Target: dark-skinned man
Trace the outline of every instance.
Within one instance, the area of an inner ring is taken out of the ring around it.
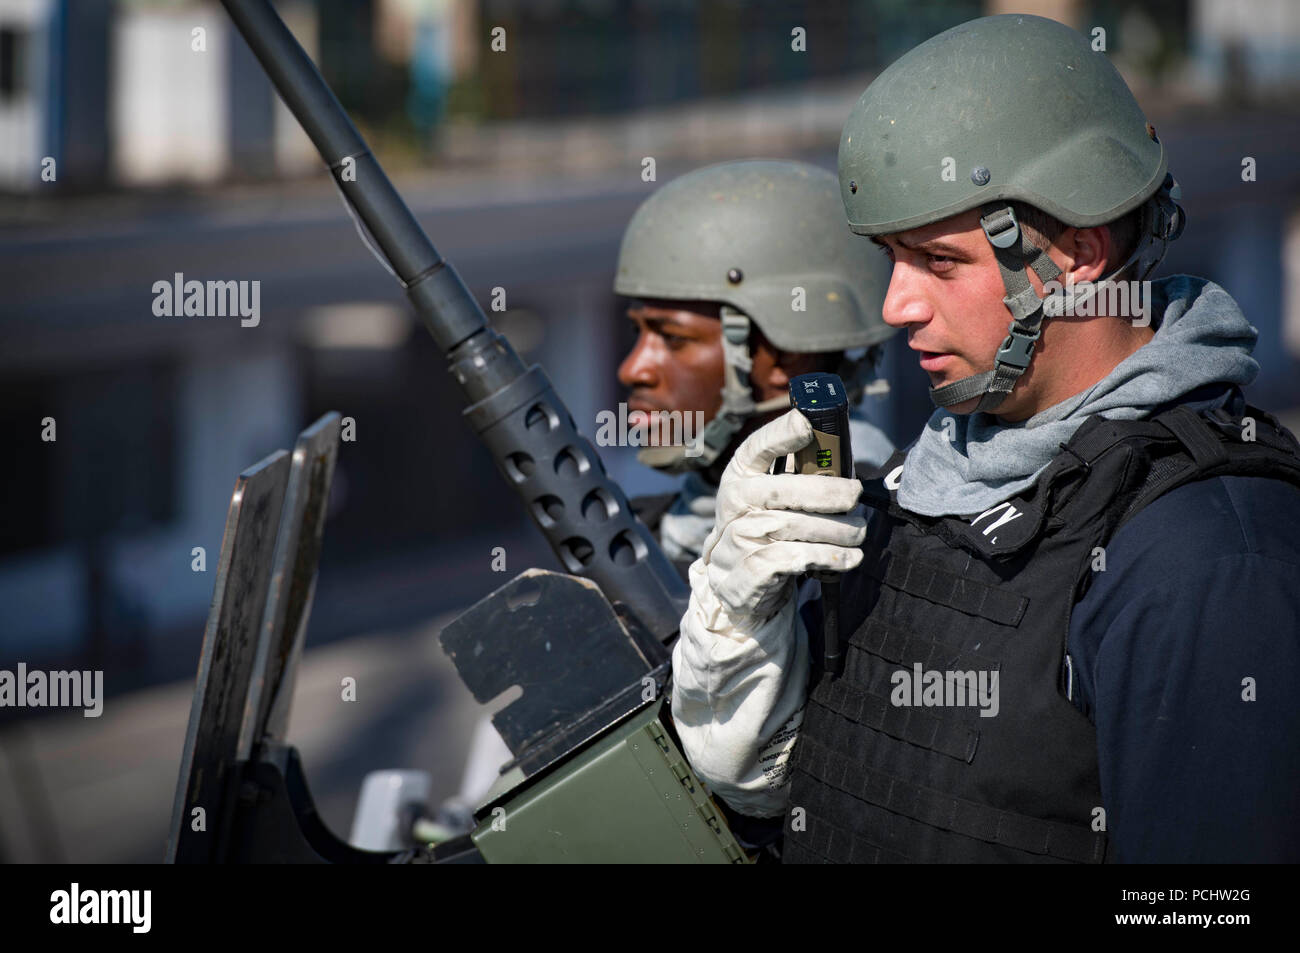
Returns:
[[[836,175],[806,163],[749,159],[715,165],[683,175],[654,192],[635,212],[622,239],[614,291],[629,298],[627,315],[636,325],[639,338],[618,369],[619,381],[629,389],[627,430],[642,429],[658,445],[641,447],[637,459],[664,472],[682,475],[678,491],[630,501],[684,575],[712,527],[716,481],[743,437],[788,408],[789,378],[818,369],[840,373],[856,402],[871,383],[882,342],[895,333],[879,316],[888,270],[880,255],[846,229]],[[477,727],[460,794],[447,808],[464,818],[510,754],[486,718]],[[894,449],[883,433],[863,419],[851,419],[851,443],[857,459],[868,466],[883,463]],[[750,831],[740,817],[735,832],[748,845],[747,836],[771,842],[771,830]],[[704,432],[688,434],[676,424],[699,411]]]
[[[638,460],[664,472],[683,475],[676,492],[631,501],[684,575],[713,524],[715,486],[733,451],[750,432],[787,409],[790,378],[816,370],[840,373],[856,403],[870,384],[882,344],[893,332],[879,317],[888,270],[844,226],[837,180],[831,173],[798,161],[747,160],[713,165],[682,176],[660,188],[637,209],[623,237],[614,284],[615,292],[630,298],[626,315],[637,325],[638,339],[618,369],[619,380],[628,390],[629,424],[641,423],[663,445],[673,440],[667,421],[698,412],[706,427],[695,447],[657,445],[641,449]],[[851,436],[855,458],[866,464],[881,464],[893,450],[883,432],[855,416]]]

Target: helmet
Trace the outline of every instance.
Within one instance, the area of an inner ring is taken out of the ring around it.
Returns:
[[[1106,281],[1135,265],[1141,280],[1160,262],[1168,242],[1178,237],[1185,221],[1164,149],[1124,81],[1104,53],[1095,52],[1082,35],[1055,20],[1014,14],[976,19],[946,31],[917,46],[884,70],[860,97],[843,129],[839,152],[840,191],[851,230],[869,236],[905,231],[978,208],[984,212],[981,223],[998,259],[1013,320],[993,370],[930,391],[936,403],[946,407],[981,395],[980,411],[991,410],[1009,393],[1031,358],[1044,316],[1059,315],[1083,296],[1076,294],[1038,300],[1023,270],[1027,264],[1047,283],[1061,273],[1046,255],[1024,236],[1009,201],[1023,201],[1076,228],[1107,224],[1137,208],[1144,207],[1139,247]]]
[[[679,177],[655,192],[635,211],[621,244],[613,290],[623,296],[721,302],[726,370],[722,409],[705,428],[699,454],[686,458],[679,448],[645,448],[640,455],[643,462],[666,469],[706,467],[718,458],[749,416],[787,405],[785,396],[755,406],[748,376],[751,365],[748,347],[751,322],[778,348],[792,352],[827,352],[872,347],[895,333],[879,316],[889,275],[886,261],[846,228],[836,175],[803,162],[748,160],[713,165]]]
[[[713,165],[681,176],[654,193],[637,209],[622,239],[614,287],[616,293],[628,296],[721,302],[748,316],[778,348],[794,352],[833,351],[872,345],[888,338],[895,330],[884,324],[879,312],[889,275],[875,260],[879,256],[846,229],[835,175],[818,167],[798,162],[750,160]],[[807,311],[792,308],[792,288],[804,287]]]

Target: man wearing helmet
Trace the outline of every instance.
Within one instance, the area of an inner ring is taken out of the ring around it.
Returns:
[[[628,426],[643,430],[655,443],[637,452],[642,463],[684,477],[677,492],[630,501],[684,575],[713,524],[716,483],[734,448],[745,435],[789,406],[789,378],[818,369],[839,373],[859,399],[869,383],[883,341],[895,332],[879,318],[887,270],[879,256],[845,227],[837,177],[812,165],[788,161],[748,160],[715,165],[686,174],[659,189],[637,209],[622,239],[615,283],[616,292],[631,298],[627,314],[637,327],[638,340],[619,368],[619,380],[630,389]],[[459,796],[444,806],[444,816],[468,828],[469,809],[487,790],[510,753],[486,718],[478,725]],[[882,464],[894,450],[887,437],[864,419],[850,419],[852,448],[863,465]],[[706,426],[687,447],[659,415],[701,413]],[[750,834],[741,818],[736,835]]]
[[[1206,280],[1176,275],[1114,296],[1101,281],[1145,281],[1184,224],[1164,149],[1115,69],[1076,32],[1045,18],[1010,15],[975,20],[930,39],[887,68],[864,93],[844,127],[839,158],[841,193],[851,229],[878,244],[893,266],[883,319],[906,332],[939,407],[915,441],[863,481],[767,473],[771,461],[808,443],[810,426],[793,411],[757,431],[737,450],[719,486],[717,524],[690,570],[692,598],[674,654],[674,721],[700,777],[741,813],[784,817],[788,861],[1034,862],[1300,860],[1300,825],[1292,805],[1300,780],[1300,710],[1291,687],[1300,675],[1300,549],[1292,532],[1300,517],[1300,445],[1266,413],[1246,405],[1241,390],[1259,370],[1250,355],[1257,333],[1224,290]],[[840,639],[849,642],[842,667],[823,665],[818,612],[797,610],[794,581],[808,569],[844,571]]]
[[[630,299],[626,314],[637,326],[638,340],[619,368],[619,381],[629,389],[629,423],[645,426],[661,445],[641,448],[637,459],[664,472],[685,474],[676,492],[633,500],[634,507],[684,574],[713,525],[715,485],[733,450],[746,435],[787,408],[790,378],[818,370],[839,373],[857,398],[866,390],[883,341],[894,332],[879,318],[887,270],[844,226],[837,177],[812,165],[788,161],[750,160],[718,164],[686,174],[659,189],[639,207],[622,237],[614,291]],[[854,418],[851,441],[859,462],[881,464],[894,449],[884,434],[864,420]],[[666,445],[673,435],[662,425],[668,414],[698,412],[706,425],[694,446]]]

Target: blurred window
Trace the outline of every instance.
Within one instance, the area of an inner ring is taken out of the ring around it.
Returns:
[[[140,363],[110,370],[89,370],[57,377],[7,378],[4,399],[0,404],[0,430],[17,436],[16,451],[6,463],[0,483],[6,510],[0,539],[0,556],[110,534],[134,534],[171,521],[176,517],[176,379],[172,367],[153,363]],[[45,417],[54,419],[54,442],[42,440]]]
[[[0,101],[18,98],[24,91],[25,54],[27,37],[11,26],[0,26]]]

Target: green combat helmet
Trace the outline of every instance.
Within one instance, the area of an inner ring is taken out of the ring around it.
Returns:
[[[699,453],[689,457],[681,447],[645,447],[637,457],[645,464],[667,470],[709,467],[725,450],[750,416],[789,406],[786,395],[756,405],[750,385],[751,357],[749,349],[751,322],[779,349],[791,352],[828,352],[874,347],[895,332],[880,317],[889,273],[884,261],[846,228],[835,175],[814,166],[797,162],[752,160],[713,165],[681,176],[654,193],[636,210],[621,243],[614,290],[623,296],[720,302],[725,366],[722,408],[701,434]],[[872,369],[872,354],[842,372],[850,391],[860,396]]]
[[[978,411],[991,411],[1005,398],[1029,364],[1044,318],[1060,315],[1095,292],[1096,287],[1039,300],[1024,271],[1031,266],[1046,285],[1060,274],[1054,263],[1023,234],[1009,201],[1023,201],[1074,227],[1099,227],[1143,206],[1139,241],[1131,257],[1103,280],[1112,281],[1129,268],[1138,281],[1150,275],[1185,224],[1179,188],[1167,170],[1166,152],[1116,68],[1078,32],[1053,20],[1027,15],[1001,15],[974,20],[943,32],[914,48],[881,73],[862,95],[844,126],[839,152],[840,191],[852,231],[871,237],[911,230],[980,207],[981,224],[995,252],[1007,294],[1005,302],[1014,319],[996,357],[995,369],[930,390],[937,406],[951,406],[981,396]]]

